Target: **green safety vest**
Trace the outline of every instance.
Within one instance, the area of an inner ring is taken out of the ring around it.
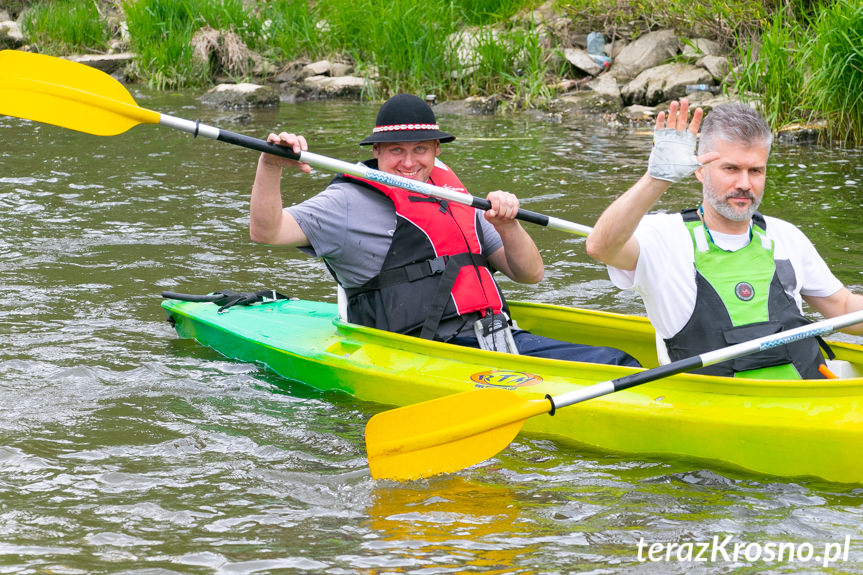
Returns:
[[[684,222],[693,241],[697,292],[695,308],[686,325],[674,336],[665,340],[670,359],[678,360],[810,323],[800,312],[794,299],[785,291],[784,285],[793,286],[796,281],[790,262],[775,259],[772,239],[767,237],[765,219],[757,212],[753,217],[749,245],[731,253],[716,246],[695,209],[683,211]],[[817,340],[808,339],[700,369],[697,373],[741,377],[777,379],[820,379],[824,377],[817,369],[824,361]]]

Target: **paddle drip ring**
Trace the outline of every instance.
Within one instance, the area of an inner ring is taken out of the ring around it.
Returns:
[[[551,405],[551,410],[549,411],[549,415],[554,416],[556,412],[556,406],[554,402],[553,398],[550,394],[546,394],[544,398],[548,399]]]

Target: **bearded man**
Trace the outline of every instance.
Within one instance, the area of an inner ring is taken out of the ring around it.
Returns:
[[[863,309],[863,296],[851,293],[831,272],[810,241],[797,227],[783,220],[760,214],[757,210],[763,197],[773,133],[766,122],[752,107],[739,103],[722,104],[706,115],[698,108],[687,128],[688,101],[671,103],[668,114],[660,113],[655,124],[654,145],[645,175],[607,208],[596,223],[586,243],[588,254],[607,265],[610,278],[617,287],[634,290],[641,296],[657,336],[657,353],[663,364],[809,323],[802,310],[803,300],[827,318]],[[811,338],[698,370],[705,374],[778,379],[823,378],[825,360],[817,341]],[[703,186],[701,205],[676,214],[646,214],[669,186],[693,173]],[[842,330],[851,333],[863,333],[863,323]],[[696,138],[702,118],[701,137],[695,156]]]

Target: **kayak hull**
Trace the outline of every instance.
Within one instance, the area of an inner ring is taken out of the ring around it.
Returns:
[[[854,344],[830,342],[851,378],[828,380],[743,380],[691,374],[680,374],[558,410],[554,416],[539,415],[525,421],[524,432],[570,439],[596,448],[643,455],[708,459],[756,472],[785,477],[810,476],[838,482],[863,484],[863,469],[858,452],[863,443],[863,374],[863,347]],[[279,375],[324,390],[341,390],[357,398],[390,406],[408,405],[480,387],[502,387],[529,399],[556,395],[635,372],[630,368],[508,355],[432,342],[339,321],[335,304],[298,300],[288,300],[231,308],[220,314],[216,304],[165,300],[162,305],[180,337],[192,338],[231,359],[261,364]],[[638,358],[648,368],[656,365],[654,332],[645,318],[539,304],[512,302],[511,312],[520,327],[547,336],[582,343],[619,347]]]

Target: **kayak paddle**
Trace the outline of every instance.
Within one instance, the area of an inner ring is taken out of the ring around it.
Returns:
[[[285,157],[322,169],[354,176],[486,210],[492,206],[488,200],[440,187],[305,151],[295,154],[290,147],[281,146],[200,123],[152,111],[138,106],[126,88],[110,75],[86,65],[45,55],[4,49],[0,54],[0,113],[100,136],[118,135],[139,124],[158,124],[199,136]],[[592,231],[590,227],[534,212],[520,209],[515,218],[561,231],[587,236]]]
[[[477,389],[380,413],[370,418],[365,431],[367,456],[372,477],[376,479],[408,480],[456,471],[493,457],[513,440],[526,419],[545,413],[553,415],[557,409],[684,372],[704,367],[837,330],[863,321],[863,310],[850,313],[709,352],[615,379],[598,383],[553,397],[548,395],[543,399],[525,399],[509,391],[497,388]]]

